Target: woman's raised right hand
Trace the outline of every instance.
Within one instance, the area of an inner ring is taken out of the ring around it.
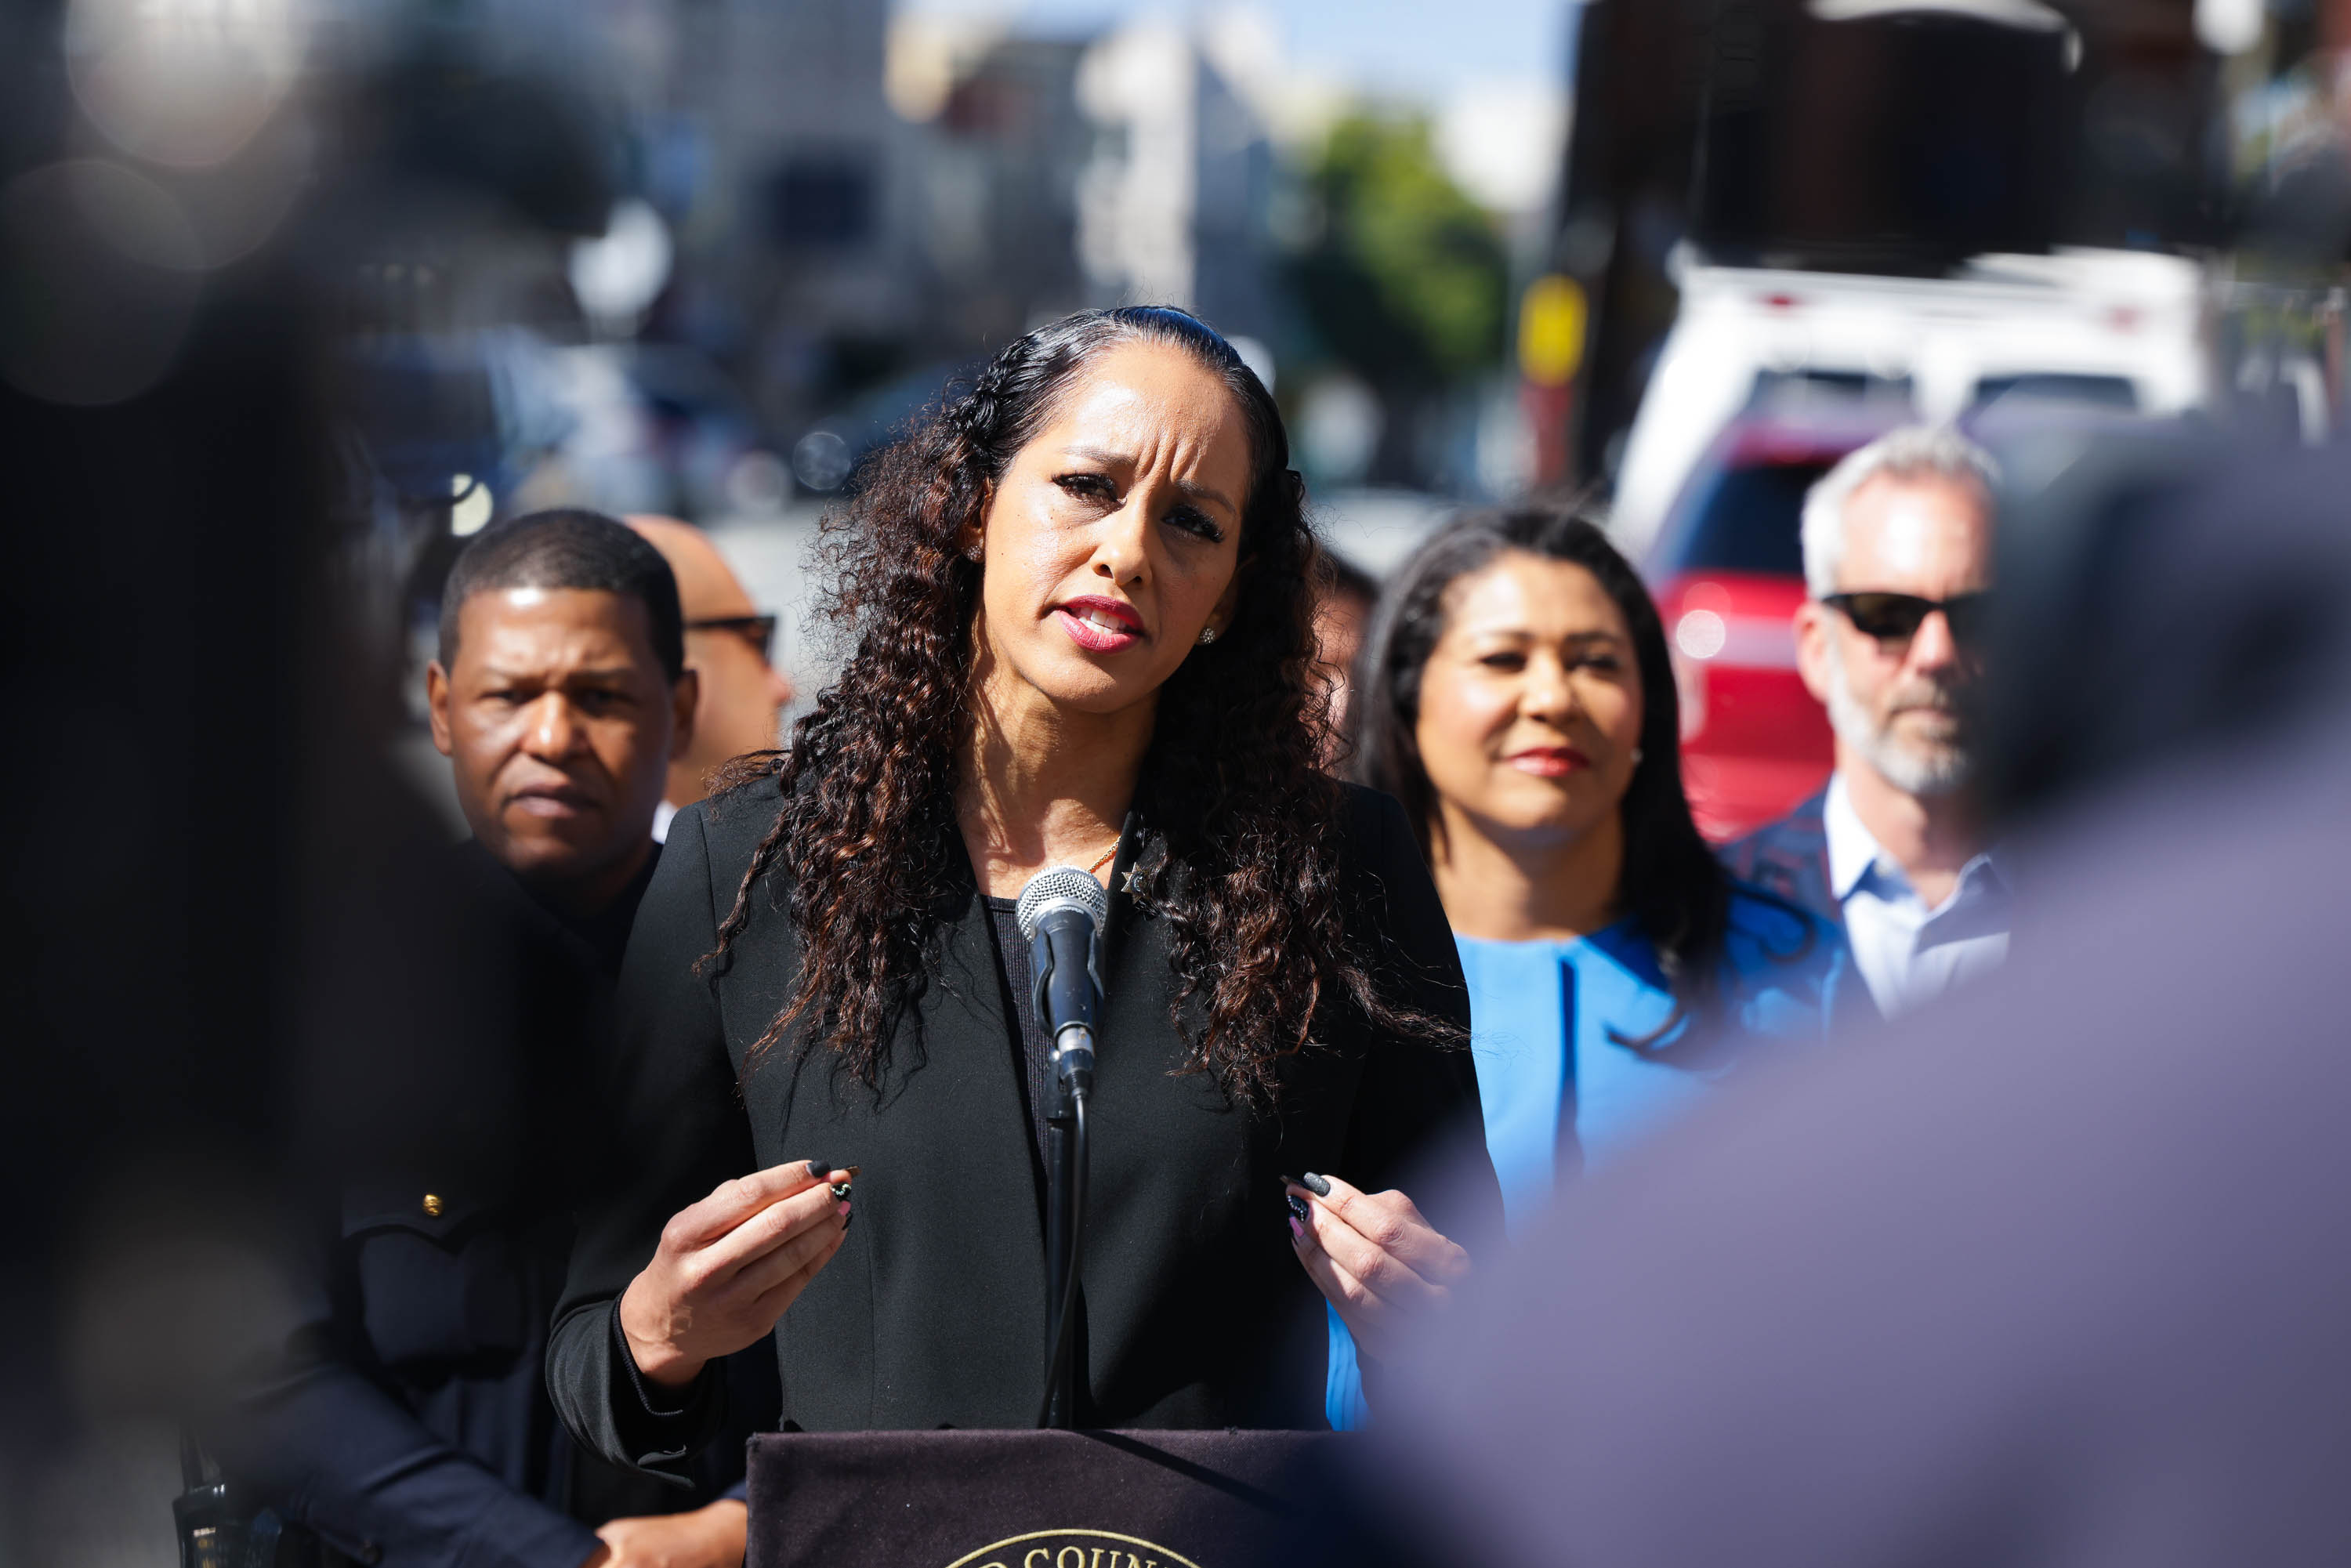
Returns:
[[[621,1329],[640,1373],[657,1385],[676,1388],[691,1384],[710,1360],[744,1349],[771,1333],[784,1312],[840,1248],[850,1218],[851,1203],[832,1197],[831,1184],[850,1180],[852,1173],[809,1161],[786,1164],[723,1183],[709,1197],[676,1213],[664,1227],[655,1256],[632,1280],[620,1301]]]

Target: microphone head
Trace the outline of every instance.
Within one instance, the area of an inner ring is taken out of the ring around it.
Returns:
[[[1049,913],[1063,908],[1078,908],[1085,914],[1097,932],[1106,923],[1108,893],[1089,871],[1067,865],[1050,868],[1038,873],[1025,887],[1017,904],[1016,919],[1023,939],[1034,939],[1039,923]]]

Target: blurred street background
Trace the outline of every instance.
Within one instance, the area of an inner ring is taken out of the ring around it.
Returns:
[[[387,236],[367,289],[379,332],[355,354],[372,463],[402,496],[463,492],[392,564],[421,666],[438,576],[460,538],[496,517],[559,504],[679,516],[709,529],[782,628],[778,653],[805,707],[834,665],[816,623],[815,522],[863,458],[988,352],[1028,328],[1087,304],[1163,300],[1196,309],[1236,340],[1283,402],[1327,540],[1375,576],[1458,503],[1598,486],[1680,635],[1693,792],[1708,832],[1726,838],[1777,816],[1825,776],[1829,732],[1792,673],[1795,503],[1841,455],[1907,418],[1959,420],[2035,486],[2095,435],[2139,422],[2213,422],[2287,443],[2324,440],[2342,403],[2342,177],[2333,10],[2319,0],[1519,0],[1168,6],[1083,0],[724,4],[713,0],[289,8],[256,12],[356,79],[399,76],[400,135],[453,137],[495,97],[512,167],[448,170],[493,187]],[[444,778],[414,728],[405,748],[422,782]]]
[[[1327,536],[1368,570],[1391,565],[1450,503],[1516,494],[1545,477],[1539,442],[1561,443],[1560,413],[1527,391],[1514,341],[1522,294],[1552,272],[1581,14],[1558,0],[1489,0],[1468,8],[1306,1],[1188,9],[1086,0],[1016,5],[914,0],[893,5],[626,2],[460,10],[475,50],[569,85],[609,164],[612,203],[578,215],[602,233],[546,233],[498,267],[498,290],[409,346],[483,382],[460,392],[475,413],[483,473],[468,473],[448,536],[559,503],[686,517],[713,532],[757,599],[784,614],[778,655],[808,706],[833,663],[812,622],[815,521],[862,458],[937,397],[941,384],[1033,325],[1097,303],[1179,302],[1228,332],[1284,402]],[[406,747],[423,781],[444,777],[416,730]],[[408,613],[430,617],[430,582],[422,580]]]
[[[0,1565],[170,1563],[173,1379],[267,1294],[231,1196],[262,1188],[313,1049],[293,973],[323,887],[393,854],[405,807],[368,795],[379,757],[461,832],[420,712],[441,582],[464,540],[495,520],[560,504],[678,517],[706,529],[781,631],[776,652],[804,712],[836,664],[819,620],[818,521],[869,455],[985,356],[1029,328],[1090,304],[1179,304],[1227,333],[1280,401],[1327,543],[1375,579],[1464,503],[1594,490],[1663,609],[1681,678],[1687,782],[1702,829],[1723,840],[1779,816],[1827,776],[1831,732],[1793,668],[1801,497],[1836,459],[1901,423],[1956,421],[2001,459],[2011,521],[2096,503],[2042,501],[2094,469],[2128,484],[2209,442],[2281,450],[2334,443],[2344,425],[2351,194],[2351,0],[1271,0],[1235,5],[1031,0],[39,0],[0,16],[0,367],[11,441],[5,649],[15,779],[5,1031],[23,1030],[0,1138],[30,1239],[0,1307],[11,1398],[1,1430]],[[129,887],[156,916],[135,980],[113,964]]]
[[[680,516],[712,530],[758,600],[783,612],[778,654],[806,706],[832,665],[812,618],[816,584],[806,570],[818,517],[861,459],[936,398],[944,382],[1029,328],[1090,304],[1181,303],[1231,335],[1283,402],[1327,535],[1369,570],[1391,565],[1451,502],[1517,495],[1541,477],[1537,425],[1560,420],[1525,392],[1513,340],[1520,297],[1551,270],[1581,17],[1559,0],[1489,0],[1464,10],[1402,3],[1167,7],[1091,0],[1029,4],[631,4],[507,7],[477,19],[487,34],[569,50],[561,73],[601,120],[616,179],[601,235],[579,236],[540,256],[540,284],[578,302],[551,321],[514,305],[475,337],[496,425],[495,467],[455,511],[453,538],[499,517],[559,504]],[[419,734],[411,739],[420,778],[443,778]]]

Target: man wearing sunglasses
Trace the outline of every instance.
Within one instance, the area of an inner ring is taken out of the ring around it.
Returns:
[[[1827,787],[1785,819],[1733,845],[1724,856],[1732,872],[1844,925],[1871,996],[1889,1018],[1915,1008],[1997,965],[2006,954],[2011,894],[1986,841],[1970,786],[1975,759],[1970,708],[1982,674],[1981,637],[1991,582],[1994,467],[1988,455],[1949,428],[1905,427],[1851,454],[1813,487],[1802,516],[1803,559],[1810,597],[1794,616],[1799,667],[1808,689],[1826,706],[1835,737],[1835,769]]]
[[[662,554],[676,578],[684,618],[686,664],[700,679],[692,742],[670,764],[664,797],[654,821],[654,837],[662,839],[675,810],[705,796],[711,771],[739,755],[776,747],[779,714],[794,696],[794,686],[771,663],[778,616],[758,612],[749,595],[705,533],[685,523],[661,517],[633,516],[624,519]]]

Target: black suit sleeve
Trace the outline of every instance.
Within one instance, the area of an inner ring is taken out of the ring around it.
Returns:
[[[1451,1041],[1375,1032],[1370,1045],[1348,1137],[1348,1178],[1368,1192],[1395,1188],[1408,1193],[1432,1226],[1476,1253],[1500,1232],[1502,1210],[1499,1183],[1484,1147],[1482,1112],[1469,1040],[1468,992],[1448,922],[1401,805],[1384,793],[1353,792],[1352,802],[1363,874],[1372,879],[1367,904],[1377,915],[1377,978],[1389,1000],[1453,1026],[1458,1036]]]
[[[284,1357],[246,1388],[235,1416],[208,1439],[237,1480],[351,1557],[393,1568],[462,1562],[488,1568],[578,1568],[598,1547],[590,1529],[546,1503],[514,1489],[473,1457],[426,1427],[400,1400],[360,1370],[371,1358],[351,1325],[362,1309],[350,1302],[338,1312],[329,1281],[332,1239],[305,1270],[299,1317]]]
[[[704,805],[679,812],[632,928],[616,1000],[613,1061],[606,1082],[619,1136],[612,1176],[584,1211],[549,1343],[548,1378],[553,1403],[578,1440],[610,1460],[689,1485],[691,1456],[711,1438],[724,1415],[723,1373],[716,1363],[674,1400],[642,1379],[619,1334],[619,1296],[653,1254],[667,1219],[724,1182],[756,1168],[748,1125],[738,1099],[717,1000],[695,964],[716,946],[716,915]]]

